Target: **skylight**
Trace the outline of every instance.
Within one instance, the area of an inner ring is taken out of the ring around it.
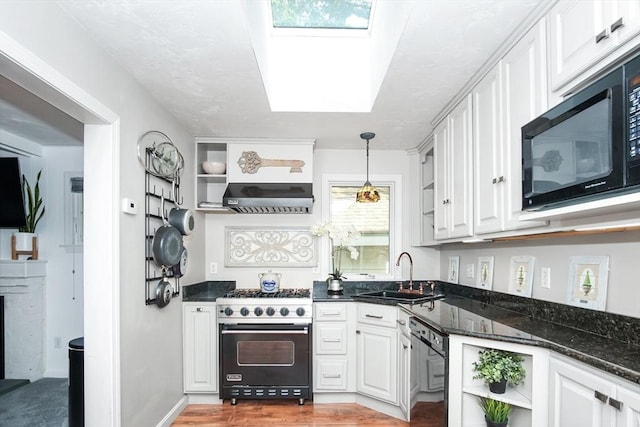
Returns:
[[[372,0],[271,0],[272,19],[274,28],[334,29],[364,30],[368,29],[372,6]]]

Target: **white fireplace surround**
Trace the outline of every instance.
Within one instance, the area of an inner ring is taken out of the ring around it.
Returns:
[[[0,295],[4,297],[5,333],[5,378],[10,379],[27,379],[34,381],[43,377],[45,356],[44,351],[45,312],[44,289],[46,274],[46,261],[20,260],[0,260]]]

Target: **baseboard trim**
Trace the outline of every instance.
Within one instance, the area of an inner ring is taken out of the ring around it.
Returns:
[[[188,396],[184,395],[174,406],[157,425],[156,427],[170,427],[172,423],[180,414],[186,407],[188,403]]]

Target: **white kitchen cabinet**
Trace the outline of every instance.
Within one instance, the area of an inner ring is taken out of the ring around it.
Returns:
[[[397,332],[396,328],[397,318],[397,308],[393,306],[388,306],[363,303],[357,303],[358,320],[356,328],[357,354],[356,370],[357,392],[368,396],[397,405],[398,401],[398,367]]]
[[[574,360],[558,356],[552,356],[549,365],[550,378],[549,383],[549,426],[556,427],[571,427],[608,426],[625,427],[640,426],[640,387],[636,384],[624,384],[622,380]]]
[[[471,236],[473,232],[472,139],[472,98],[470,94],[435,128],[434,136],[434,239],[439,240]]]
[[[476,235],[546,225],[544,221],[519,221],[518,217],[522,213],[521,127],[542,113],[547,109],[546,94],[545,21],[541,20],[531,31],[520,40],[472,90],[473,102],[474,188],[475,196],[474,217],[474,228]]]
[[[401,410],[407,419],[409,419],[411,407],[411,341],[409,337],[404,334],[399,334],[398,359],[398,403]]]
[[[216,302],[184,302],[183,307],[183,353],[184,393],[207,393],[218,392],[218,354],[216,310]]]
[[[552,90],[557,91],[584,72],[592,73],[596,69],[601,69],[622,55],[636,48],[637,43],[627,43],[640,33],[640,0],[600,0],[594,1],[572,0],[561,0],[549,11],[550,61],[550,81]]]
[[[356,374],[355,369],[356,348],[355,337],[355,302],[316,302],[314,306],[314,344],[313,348],[314,360],[313,368],[314,372],[313,384],[315,393],[332,392],[355,392],[356,388],[355,381]]]
[[[450,335],[449,340],[449,425],[471,426],[478,425],[484,425],[484,416],[478,404],[478,397],[487,397],[506,402],[512,405],[512,411],[509,422],[509,427],[530,427],[547,425],[548,391],[547,375],[549,364],[549,355],[547,350],[538,347],[476,338],[456,335]],[[473,362],[478,360],[478,352],[486,348],[493,348],[518,353],[524,358],[523,366],[526,372],[524,382],[516,387],[507,387],[507,391],[503,394],[495,394],[490,392],[488,386],[479,379],[474,379]]]

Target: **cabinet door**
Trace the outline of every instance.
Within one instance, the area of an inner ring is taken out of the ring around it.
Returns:
[[[365,394],[397,405],[397,334],[396,329],[358,324],[356,333],[357,339],[357,392]]]
[[[449,224],[448,213],[449,212],[448,187],[450,179],[450,171],[447,165],[447,160],[449,156],[448,149],[448,138],[449,132],[448,119],[446,119],[434,130],[434,231],[434,239],[444,239],[448,237]]]
[[[609,397],[615,395],[615,384],[570,364],[552,358],[549,363],[550,377],[549,425],[555,427],[598,427],[611,425],[612,413],[612,408],[605,403]]]
[[[465,237],[473,234],[473,192],[472,179],[473,175],[472,154],[472,98],[470,94],[450,114],[449,157],[447,164],[451,172],[449,185],[450,215],[450,224],[449,237]]]
[[[347,325],[343,322],[316,322],[315,327],[315,354],[338,354],[347,355],[347,344],[346,340],[347,330]]]
[[[344,359],[320,357],[314,359],[315,372],[316,372],[314,383],[315,390],[346,391],[347,389],[348,379],[347,375],[348,361]]]
[[[398,382],[399,386],[398,395],[398,400],[399,406],[406,419],[408,419],[411,405],[411,381],[410,379],[412,374],[411,369],[411,342],[409,338],[403,334],[399,334],[398,359],[398,376],[399,374]]]
[[[194,392],[217,392],[217,330],[215,304],[205,303],[197,304],[183,303],[183,351],[184,389],[185,393]]]
[[[636,391],[628,389],[619,386],[616,396],[616,400],[622,403],[621,409],[617,413],[617,427],[640,427],[640,393],[636,386]]]
[[[502,182],[498,182],[498,178],[502,173],[502,133],[500,127],[501,106],[500,101],[500,67],[496,66],[473,90],[473,131],[475,148],[474,153],[474,189],[476,198],[475,211],[475,229],[478,234],[502,230],[502,214],[503,210],[502,191],[503,187]]]
[[[518,221],[522,210],[522,126],[545,112],[548,105],[547,101],[546,60],[546,21],[542,20],[510,50],[501,62],[501,69],[503,136],[501,149],[497,154],[501,159],[500,173],[496,175],[498,183],[496,185],[503,191],[502,230],[508,230],[546,225],[544,221]]]
[[[556,90],[585,69],[589,65],[613,46],[612,38],[606,38],[596,43],[596,34],[606,30],[605,2],[601,0],[591,1],[563,0],[559,2],[551,11],[549,15],[550,37],[550,76],[552,89]]]

